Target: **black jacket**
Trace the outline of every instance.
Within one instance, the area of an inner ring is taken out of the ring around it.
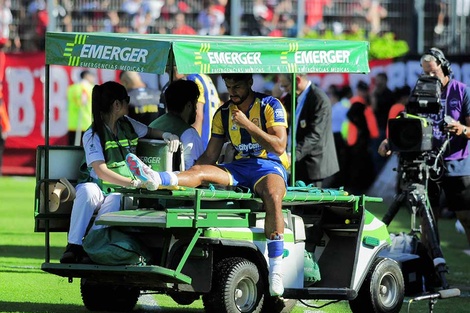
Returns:
[[[332,130],[332,112],[331,103],[327,95],[319,88],[312,84],[309,89],[301,112],[297,121],[296,136],[296,153],[295,176],[296,180],[302,180],[306,182],[321,180],[330,176],[339,171],[339,168]]]

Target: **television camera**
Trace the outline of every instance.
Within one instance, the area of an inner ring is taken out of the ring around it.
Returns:
[[[395,119],[390,119],[388,123],[389,129],[389,146],[392,152],[398,152],[398,178],[397,193],[393,202],[382,220],[388,226],[397,213],[401,206],[405,205],[411,208],[411,229],[412,235],[421,234],[426,240],[425,244],[430,260],[430,276],[438,277],[439,283],[446,290],[448,286],[445,276],[447,269],[444,257],[440,247],[438,229],[428,197],[428,180],[438,180],[443,173],[442,156],[448,143],[449,137],[441,147],[435,147],[435,142],[433,138],[433,121],[425,116],[441,114],[442,107],[440,101],[442,85],[437,77],[424,75],[419,77],[403,113]],[[420,220],[420,227],[416,227],[416,215]],[[447,116],[444,122],[449,121]]]
[[[425,75],[421,75],[418,79],[412,91],[405,109],[397,118],[388,120],[389,130],[389,144],[391,151],[399,152],[399,165],[397,171],[399,174],[399,190],[406,190],[417,184],[423,185],[426,192],[427,190],[427,183],[429,178],[436,180],[443,174],[443,170],[441,157],[447,147],[448,139],[438,150],[433,139],[433,121],[427,117],[431,114],[440,115],[442,108],[440,99],[442,86],[441,82],[437,77]],[[391,220],[390,216],[386,216],[385,222],[389,224]],[[451,117],[446,117],[446,120]]]
[[[417,115],[420,114],[439,114],[441,110],[441,104],[440,100],[442,85],[439,79],[433,76],[423,75],[419,77],[406,106],[406,113],[403,113],[399,118],[389,120],[389,144],[392,151],[396,151],[401,153],[430,151],[433,149],[432,136],[432,123],[426,118]]]

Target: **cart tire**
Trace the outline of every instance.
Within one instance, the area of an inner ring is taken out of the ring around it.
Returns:
[[[136,287],[114,285],[101,283],[81,278],[81,294],[83,302],[86,308],[91,311],[104,311],[127,312],[132,310],[135,306],[138,300],[140,293],[140,289]]]
[[[404,279],[399,265],[393,260],[385,258],[378,258],[374,263],[370,270],[359,291],[357,297],[349,302],[350,307],[353,313],[365,312],[386,313],[398,313],[402,306],[404,298]]]
[[[239,257],[223,259],[215,264],[211,292],[202,297],[203,302],[206,312],[219,313],[260,313],[263,303],[263,296],[264,286],[263,281],[260,277],[257,266],[252,262]]]
[[[200,298],[200,295],[195,293],[189,292],[171,292],[167,294],[178,304],[181,305],[189,305]]]

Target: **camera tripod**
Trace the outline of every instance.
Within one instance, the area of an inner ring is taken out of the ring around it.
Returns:
[[[444,289],[450,288],[446,280],[447,266],[440,245],[439,233],[437,227],[436,221],[431,207],[428,195],[428,183],[431,169],[438,174],[441,169],[436,168],[437,161],[431,166],[433,160],[437,160],[435,155],[431,152],[408,152],[404,153],[400,153],[397,171],[399,175],[399,191],[390,207],[384,216],[382,221],[388,226],[396,215],[402,206],[408,207],[411,214],[411,235],[420,235],[421,242],[423,243],[432,262],[432,266],[439,281],[440,286]],[[420,226],[416,225],[416,219],[417,215],[420,221]],[[432,275],[427,278],[431,280]],[[428,282],[433,284],[436,282]]]

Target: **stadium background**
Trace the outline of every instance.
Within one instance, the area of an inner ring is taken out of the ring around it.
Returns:
[[[7,140],[2,169],[3,174],[34,175],[36,146],[44,143],[44,51],[43,36],[46,30],[83,32],[90,31],[116,31],[121,32],[170,33],[177,28],[175,17],[179,14],[184,14],[186,23],[199,33],[205,31],[199,22],[201,13],[207,9],[216,10],[220,27],[216,29],[220,34],[241,35],[264,35],[303,36],[311,32],[319,33],[330,30],[348,33],[360,29],[368,36],[373,36],[370,24],[365,17],[365,5],[372,0],[348,1],[333,0],[313,1],[319,7],[306,9],[311,0],[288,1],[284,0],[212,0],[190,0],[186,1],[168,0],[118,0],[96,1],[85,0],[7,1],[13,16],[10,34],[10,41],[6,48],[7,55],[3,88],[12,127]],[[354,87],[356,82],[361,79],[373,84],[373,76],[382,70],[389,75],[389,88],[401,87],[405,84],[413,86],[420,71],[418,59],[421,52],[433,46],[442,47],[451,62],[456,78],[470,84],[470,64],[466,56],[470,42],[467,38],[467,20],[470,0],[449,0],[445,20],[445,27],[439,35],[435,30],[440,7],[438,1],[381,0],[380,5],[388,12],[380,22],[380,31],[376,36],[392,32],[397,40],[406,40],[410,49],[407,55],[396,59],[370,60],[371,73],[362,75],[332,74],[324,75],[316,74],[309,77],[324,89],[333,83],[341,85],[348,84]],[[79,72],[83,69],[58,66],[52,66],[51,103],[52,112],[51,129],[52,143],[64,145],[67,131],[66,114],[66,88],[78,79]],[[272,75],[257,75],[255,79],[257,90],[269,92],[272,85]],[[143,77],[150,87],[161,89],[169,77],[148,74]],[[105,70],[93,70],[97,75],[98,83],[118,78],[118,72]],[[221,94],[225,89],[218,76],[213,76]],[[314,15],[315,25],[311,26],[303,23],[310,20],[306,14]],[[279,19],[277,23],[271,24],[277,13]],[[145,29],[137,21],[145,21]]]

